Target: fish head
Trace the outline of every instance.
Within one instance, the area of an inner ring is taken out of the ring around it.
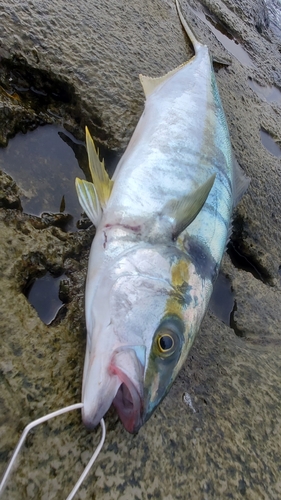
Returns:
[[[84,370],[82,396],[83,406],[82,415],[85,425],[90,428],[95,427],[113,403],[124,426],[131,433],[137,432],[141,426],[149,417],[169,390],[189,350],[202,318],[202,300],[198,300],[198,294],[203,293],[202,280],[186,253],[180,251],[174,246],[141,246],[125,253],[108,268],[99,267],[96,283],[88,281],[86,293],[92,297],[86,301],[86,313],[88,334]]]

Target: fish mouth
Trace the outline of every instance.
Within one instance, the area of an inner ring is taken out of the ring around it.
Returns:
[[[82,400],[84,405],[82,409],[82,418],[86,427],[91,430],[98,424],[109,408],[113,404],[121,421],[128,432],[132,433],[136,433],[142,425],[143,391],[143,378],[144,370],[145,350],[144,346],[126,346],[117,348],[114,352],[113,355],[108,361],[103,357],[95,358],[90,362],[90,358],[87,354],[87,362],[83,380]]]
[[[132,433],[136,433],[140,428],[142,424],[142,399],[138,391],[135,386],[131,381],[124,373],[117,369],[117,374],[122,383],[121,384],[112,403],[115,408],[118,415],[123,425],[128,432]]]

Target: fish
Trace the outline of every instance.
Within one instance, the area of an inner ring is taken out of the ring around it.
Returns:
[[[135,434],[148,419],[166,395],[186,359],[206,312],[223,255],[230,233],[233,208],[247,188],[249,181],[234,159],[227,123],[207,46],[199,42],[188,25],[176,0],[177,11],[182,24],[193,45],[195,54],[191,59],[162,77],[152,78],[140,75],[145,97],[144,111],[111,180],[86,127],[86,143],[92,182],[76,178],[76,189],[81,206],[96,227],[96,233],[90,250],[85,295],[85,309],[87,337],[82,389],[82,420],[88,429],[93,429],[113,404],[125,429]]]

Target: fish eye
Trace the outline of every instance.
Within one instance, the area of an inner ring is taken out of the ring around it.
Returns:
[[[171,334],[167,332],[161,334],[159,334],[157,340],[157,344],[160,352],[164,354],[167,354],[172,351],[175,344],[174,340]]]
[[[184,324],[181,319],[176,316],[170,316],[163,318],[160,324],[155,333],[153,341],[153,348],[154,356],[158,357],[162,361],[166,359],[166,362],[171,362],[180,354],[182,345],[184,340],[183,331],[184,333]]]

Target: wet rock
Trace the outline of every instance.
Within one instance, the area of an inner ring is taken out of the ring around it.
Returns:
[[[31,109],[21,103],[19,96],[11,95],[2,89],[0,88],[0,139],[0,146],[6,146],[8,142],[8,138],[12,136],[19,131],[25,131],[29,129],[34,129],[35,127],[44,123],[53,122],[48,116],[43,117],[37,114]],[[0,81],[2,83],[1,78]]]
[[[253,26],[260,32],[267,29],[269,25],[269,16],[268,11],[265,0],[259,0],[253,3],[245,0],[238,0],[237,2],[227,1],[227,0],[223,2],[228,9],[233,12],[241,19],[246,23]],[[211,5],[212,2],[207,2]]]
[[[280,237],[280,160],[263,147],[260,140],[261,126],[280,142],[280,104],[261,99],[248,85],[248,77],[263,85],[281,86],[280,41],[268,25],[268,2],[204,0],[203,5],[196,1],[189,2],[195,11],[206,7],[242,45],[253,61],[253,66],[243,65],[225,49],[208,27],[183,3],[183,11],[203,43],[207,43],[213,55],[230,62],[216,73],[236,157],[252,180],[250,188],[235,211],[233,242],[246,258],[263,273],[264,279],[258,279],[244,269],[238,269],[228,256],[224,258],[222,270],[230,279],[236,302],[231,329],[212,315],[207,315],[187,362],[169,394],[137,436],[127,434],[111,409],[106,418],[108,433],[105,446],[94,469],[81,489],[80,498],[121,499],[144,499],[245,498],[250,500],[280,497],[281,396],[280,391],[280,271],[281,260]],[[1,47],[0,138],[2,144],[24,125],[31,128],[42,122],[63,122],[83,139],[83,128],[86,123],[99,141],[111,147],[125,147],[142,110],[143,94],[138,78],[138,72],[153,76],[163,74],[191,56],[192,51],[180,25],[173,1],[124,4],[116,1],[44,4],[32,1],[3,2]],[[11,179],[3,174],[0,179],[1,185],[0,232],[0,322],[1,344],[0,373],[1,394],[0,405],[0,466],[2,471],[23,428],[31,420],[57,408],[80,400],[85,338],[84,303],[84,285],[88,254],[94,231],[84,220],[78,233],[67,233],[59,227],[62,215],[29,216],[21,212],[17,188]],[[14,500],[26,498],[65,498],[88,460],[98,439],[98,431],[90,434],[83,428],[78,413],[44,425],[29,437],[17,470],[3,498]],[[41,321],[23,293],[26,284],[46,271],[66,274],[68,282],[61,285],[61,296],[66,304],[66,314],[50,327]]]
[[[10,66],[10,61],[16,61],[20,80],[27,81],[29,86],[34,86],[39,91],[45,90],[46,82],[53,81],[55,86],[66,89],[68,96],[71,88],[72,111],[83,126],[89,124],[93,134],[103,141],[110,141],[111,145],[125,146],[136,124],[143,105],[143,94],[138,77],[140,70],[145,74],[156,75],[173,68],[187,58],[187,44],[180,26],[174,22],[175,28],[171,31],[171,15],[176,13],[174,5],[160,2],[133,6],[122,6],[116,1],[102,7],[88,2],[80,4],[73,4],[66,9],[63,3],[49,5],[47,9],[38,9],[38,4],[25,1],[19,9],[8,2],[3,3],[3,42],[1,52],[3,66]],[[17,93],[20,85],[15,74],[15,82]],[[157,16],[161,5],[161,17]],[[175,50],[169,49],[176,46]],[[33,80],[30,85],[31,76]]]
[[[0,207],[10,208],[21,209],[21,204],[19,196],[19,191],[16,184],[10,176],[0,171]]]
[[[242,276],[237,276],[233,282],[233,287],[238,298],[236,303],[236,307],[233,316],[233,324],[236,334],[247,339],[252,343],[256,343],[261,346],[266,345],[272,346],[275,344],[277,347],[281,345],[281,336],[280,319],[277,313],[278,308],[281,298],[281,293],[275,288],[269,287],[262,283],[257,287],[256,281],[250,273],[242,273]]]
[[[60,120],[64,120],[66,125],[73,130],[77,127],[75,120],[75,107],[76,103],[73,90],[63,85],[43,69],[39,71],[34,67],[29,67],[24,58],[19,55],[7,54],[2,46],[1,56],[0,73],[0,146],[6,146],[9,138],[13,136],[19,131],[26,132],[44,124],[58,123]],[[70,118],[69,113],[70,107],[72,111],[72,118]]]

